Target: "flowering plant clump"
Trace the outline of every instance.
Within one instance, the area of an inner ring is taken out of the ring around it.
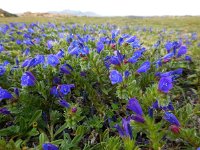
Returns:
[[[9,145],[14,149],[29,148],[49,150],[85,149],[158,149],[176,147],[194,149],[200,146],[200,134],[198,125],[199,115],[198,93],[199,88],[198,71],[195,70],[195,63],[190,55],[198,39],[191,35],[190,39],[178,38],[178,32],[173,32],[174,36],[167,38],[171,31],[141,27],[137,28],[129,27],[119,27],[109,24],[95,25],[63,24],[49,23],[44,24],[34,23],[29,24],[21,23],[0,24],[0,149]]]

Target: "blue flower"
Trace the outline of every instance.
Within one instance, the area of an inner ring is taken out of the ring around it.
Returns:
[[[63,49],[60,49],[58,53],[56,55],[59,59],[64,57],[65,55],[65,53]]]
[[[16,43],[17,45],[21,45],[22,43],[22,41],[18,39],[17,38]]]
[[[47,56],[47,60],[48,64],[54,67],[56,67],[60,62],[56,55],[51,54]]]
[[[191,62],[192,62],[192,60],[191,56],[187,56],[189,55],[185,56],[185,60]]]
[[[14,96],[10,95],[12,94],[7,91],[8,90],[3,89],[0,87],[0,101],[4,99],[10,99]]]
[[[125,78],[129,78],[127,77],[131,74],[130,73],[127,69],[124,73]]]
[[[9,61],[6,60],[3,62],[3,66],[7,66],[9,63],[10,65]]]
[[[167,93],[173,88],[172,79],[171,77],[162,77],[159,82],[158,87],[159,90],[165,93]]]
[[[162,57],[162,58],[164,62],[168,62],[170,59],[171,61],[171,59],[174,55],[174,53],[172,52],[170,53],[169,53]]]
[[[150,64],[151,65],[149,61],[145,61],[147,62],[144,62],[136,72],[139,73],[143,73],[147,72],[150,68]]]
[[[110,63],[116,65],[120,65],[123,61],[125,57],[125,55],[123,55],[118,51],[120,50],[115,50],[117,51],[114,51],[115,56],[111,56],[110,61]]]
[[[49,49],[53,48],[53,41],[52,40],[48,40],[47,43],[48,50],[51,50]]]
[[[6,71],[5,67],[1,65],[0,66],[0,76],[4,75],[4,74]]]
[[[57,146],[50,143],[44,143],[42,146],[43,150],[59,150]]]
[[[100,41],[99,41],[96,46],[97,52],[98,53],[100,53],[104,48],[104,44]]]
[[[175,115],[169,112],[165,112],[164,117],[163,117],[166,121],[170,122],[170,124],[178,126],[180,126],[180,124],[178,120]]]
[[[135,41],[131,43],[132,48],[136,49],[134,48],[140,48],[141,45],[139,39],[135,38],[137,39],[133,40]]]
[[[70,106],[70,104],[64,100],[59,100],[59,104],[64,107],[67,108],[71,107]]]
[[[136,113],[138,115],[142,116],[143,114],[142,108],[141,107],[137,99],[136,98],[132,98],[128,101],[127,108],[129,109]]]
[[[50,90],[50,94],[56,97],[60,96],[58,94],[58,90],[56,86],[53,86]]]
[[[121,46],[123,44],[124,40],[124,38],[120,37],[118,40],[118,44]]]
[[[67,68],[65,64],[61,66],[60,69],[61,72],[67,75],[71,74],[71,71],[68,69]]]
[[[170,52],[173,47],[173,43],[169,41],[165,44],[165,47],[168,53],[170,53]]]
[[[155,109],[160,109],[160,107],[157,99],[152,105],[152,108]]]
[[[15,93],[18,98],[19,96],[19,89],[18,88],[14,88],[14,93]]]
[[[0,46],[0,54],[4,49],[4,47],[1,43]]]
[[[131,43],[135,41],[136,37],[137,36],[133,36],[129,37],[126,41],[126,43]]]
[[[173,71],[173,75],[181,75],[183,73],[183,69],[181,68],[179,68]]]
[[[174,111],[174,108],[172,102],[171,102],[167,105],[167,109],[171,111]]]
[[[62,84],[61,86],[60,84],[59,91],[62,96],[65,95],[67,95],[70,91],[71,93],[71,88],[74,88],[75,87],[74,84]]]
[[[36,82],[36,78],[34,76],[31,72],[28,71],[24,73],[21,78],[21,85],[24,86],[34,86]]]
[[[28,47],[23,53],[24,56],[28,56],[30,53],[30,49]]]
[[[111,70],[110,73],[109,77],[111,81],[112,84],[114,84],[122,82],[123,80],[122,74],[120,73],[116,70]]]
[[[185,46],[181,46],[178,51],[177,57],[181,57],[183,55],[187,53],[187,47]]]
[[[45,62],[45,58],[44,55],[37,55],[36,57],[30,60],[28,66],[27,66],[29,70],[30,67],[34,67],[40,64],[43,64]]]
[[[22,68],[27,67],[30,63],[32,59],[30,58],[28,58],[25,60],[24,61],[21,65]]]

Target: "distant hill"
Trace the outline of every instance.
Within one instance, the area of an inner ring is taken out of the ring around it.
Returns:
[[[58,14],[66,14],[76,16],[89,16],[87,17],[99,16],[99,15],[93,12],[88,12],[90,11],[86,12],[78,11],[66,9],[67,10],[59,11],[50,11],[47,13]]]
[[[51,17],[49,18],[53,17],[57,17],[68,16],[70,15],[62,14],[56,14],[50,13],[46,12],[48,13],[43,13],[37,12],[39,13],[33,12],[35,13],[29,12],[25,12],[21,14],[19,14],[20,16],[33,17]]]
[[[10,13],[2,9],[0,9],[0,17],[17,17],[17,15],[15,14]]]

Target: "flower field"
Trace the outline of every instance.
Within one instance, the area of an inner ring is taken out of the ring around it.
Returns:
[[[59,21],[55,23],[54,21],[41,23],[37,22],[25,23],[20,22],[0,24],[0,150],[10,150],[27,149],[38,150],[42,149],[47,150],[137,150],[183,149],[196,150],[200,145],[200,64],[200,42],[197,31],[192,31],[183,27],[179,30],[178,26],[168,27],[134,24],[101,23],[97,22],[84,24],[84,22],[72,23]]]

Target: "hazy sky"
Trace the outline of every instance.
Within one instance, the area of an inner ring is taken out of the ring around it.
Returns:
[[[0,0],[0,8],[4,9],[13,13],[19,13],[27,11],[36,12],[59,11],[61,11],[65,9],[85,11],[91,11],[96,13],[100,15],[110,16],[137,15],[141,16],[162,15],[200,15],[200,0]]]

